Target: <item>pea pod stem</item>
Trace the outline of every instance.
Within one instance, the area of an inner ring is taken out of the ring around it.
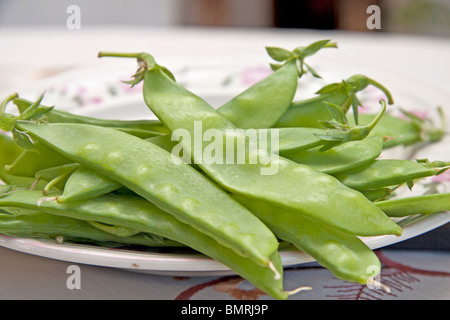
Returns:
[[[5,98],[0,104],[0,116],[1,116],[5,113],[7,104],[11,101],[19,97],[17,93],[13,93]]]
[[[140,55],[140,53],[124,53],[114,52],[102,51],[98,53],[98,56],[99,58],[104,57],[114,57],[131,58],[138,58]]]
[[[390,104],[390,105],[394,104],[394,100],[392,95],[390,91],[383,85],[379,82],[371,78],[367,78],[368,83],[381,90],[386,96],[388,100],[388,104]]]

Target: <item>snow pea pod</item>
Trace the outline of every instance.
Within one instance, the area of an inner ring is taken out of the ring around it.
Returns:
[[[356,236],[342,232],[333,228],[300,215],[292,214],[291,210],[275,206],[263,201],[250,199],[239,195],[234,195],[235,198],[250,210],[270,227],[279,238],[291,243],[300,250],[312,256],[320,264],[329,270],[336,276],[344,280],[363,284],[367,284],[369,279],[376,276],[368,270],[381,270],[380,262],[375,253],[368,247]]]
[[[15,214],[0,214],[0,233],[13,236],[57,239],[58,242],[65,241],[80,243],[96,243],[94,244],[110,247],[114,247],[132,245],[136,245],[152,247],[156,246],[161,247],[184,246],[176,242],[168,240],[164,242],[156,241],[152,236],[141,233],[128,237],[120,237],[104,232],[85,221],[73,218],[43,213],[36,211],[31,214],[29,209],[25,214],[17,214],[17,209]]]
[[[441,108],[437,108],[442,123],[438,126],[429,118],[422,119],[405,110],[401,110],[403,117],[388,114],[384,115],[377,125],[370,134],[372,136],[377,135],[387,137],[384,143],[384,148],[386,149],[401,145],[408,146],[423,142],[435,142],[440,140],[446,132],[445,117]],[[361,114],[360,117],[361,123],[368,123],[374,118],[374,114]]]
[[[377,206],[390,217],[403,217],[416,214],[425,215],[442,212],[450,210],[450,193],[436,193],[410,197],[399,198],[382,201],[376,203]]]
[[[137,196],[107,195],[90,200],[68,205],[59,204],[53,201],[41,202],[39,207],[37,204],[41,198],[41,193],[30,191],[18,191],[0,198],[0,206],[16,206],[31,209],[50,214],[66,216],[77,219],[89,221],[95,221],[112,225],[119,225],[164,237],[188,246],[224,264],[259,288],[277,299],[287,299],[290,293],[283,290],[282,278],[276,279],[273,275],[273,270],[241,255],[188,224],[183,223],[172,215],[162,210],[145,199]],[[281,259],[276,251],[270,258],[278,272],[282,272]]]
[[[102,119],[78,115],[68,112],[40,105],[34,117],[31,117],[30,120],[37,120],[44,114],[48,122],[53,123],[72,123],[89,124],[99,126],[117,128],[130,133],[133,129],[138,130],[142,130],[144,132],[152,132],[155,134],[166,134],[171,133],[157,120],[126,120]],[[34,103],[22,98],[17,98],[12,101],[18,108],[20,113],[24,112]]]
[[[366,190],[386,187],[395,186],[415,180],[436,175],[438,173],[442,172],[442,167],[445,167],[446,163],[440,163],[443,165],[439,167],[432,165],[408,160],[396,159],[378,159],[367,165],[350,170],[334,174],[337,179],[350,188],[358,190]]]
[[[310,127],[323,128],[321,121],[333,120],[327,108],[326,102],[335,104],[341,106],[346,113],[351,105],[355,111],[360,104],[356,97],[357,93],[365,89],[368,85],[372,85],[378,88],[384,92],[388,99],[388,104],[393,104],[393,98],[389,91],[379,83],[374,80],[363,75],[355,75],[340,83],[335,83],[327,85],[317,92],[318,96],[311,98],[294,102],[273,127]]]
[[[276,122],[289,107],[291,104],[297,89],[298,70],[296,60],[290,60],[279,69],[229,101],[218,109],[221,114],[240,128],[268,128],[275,124]]]
[[[282,157],[264,156],[267,150],[255,148],[254,141],[250,140],[248,156],[258,155],[256,164],[243,163],[237,165],[237,161],[228,164],[226,160],[221,163],[202,163],[204,145],[192,148],[191,141],[181,143],[186,148],[196,164],[212,179],[230,192],[247,196],[251,198],[262,199],[284,207],[288,207],[297,212],[350,233],[361,235],[402,234],[401,228],[394,223],[380,210],[361,194],[345,186],[331,176],[321,173],[305,165],[298,164]],[[236,127],[206,102],[186,89],[180,86],[166,73],[165,69],[157,65],[152,57],[146,53],[136,54],[113,54],[107,53],[100,56],[110,55],[137,58],[140,68],[135,75],[135,83],[144,80],[144,100],[148,106],[172,133],[179,128],[189,133],[191,137],[196,135],[196,123],[201,122],[202,130],[212,129],[220,131],[222,140],[228,137],[236,138],[239,134]],[[231,137],[227,129],[232,129]],[[225,158],[227,153],[224,149]]]
[[[378,136],[387,137],[383,144],[383,148],[386,149],[400,145],[407,146],[412,145],[418,142],[422,141],[421,129],[411,122],[401,118],[393,116],[389,114],[385,114],[380,120],[375,128],[371,131],[370,136]],[[360,114],[359,117],[361,123],[369,123],[374,118],[375,114]]]
[[[286,155],[286,157],[298,163],[307,165],[321,172],[329,174],[333,174],[366,165],[373,162],[381,153],[383,148],[383,138],[375,136],[373,137],[369,137],[360,141],[353,141],[342,144],[326,151],[321,151],[317,148]]]
[[[61,203],[84,200],[97,197],[119,189],[122,185],[114,180],[110,179],[98,172],[84,167],[80,167],[68,178],[65,184],[64,190],[61,196],[59,196],[57,201]]]
[[[144,140],[113,129],[91,125],[66,123],[56,124],[36,124],[19,121],[16,126],[72,161],[94,170],[116,181],[185,222],[190,224],[238,252],[254,259],[260,264],[270,265],[270,257],[277,248],[277,240],[269,229],[251,213],[231,198],[221,189],[189,165],[173,163],[170,153]]]

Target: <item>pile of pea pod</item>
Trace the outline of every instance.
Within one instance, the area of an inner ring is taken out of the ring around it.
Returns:
[[[394,100],[388,89],[375,80],[359,74],[337,83],[328,84],[307,100],[293,101],[304,75],[321,76],[304,60],[324,49],[338,47],[329,40],[322,40],[290,50],[273,47],[266,47],[269,56],[277,62],[271,64],[273,72],[216,109],[200,97],[177,83],[176,76],[155,61],[151,54],[100,52],[99,57],[136,58],[139,68],[128,83],[133,86],[143,81],[143,99],[158,120],[107,120],[77,115],[42,105],[43,96],[33,103],[14,94],[5,98],[0,106],[0,171],[0,233],[13,236],[55,239],[59,242],[73,242],[99,246],[129,248],[188,248],[220,262],[275,299],[284,299],[306,288],[299,285],[297,289],[284,290],[281,252],[285,248],[304,251],[340,279],[367,285],[382,270],[378,257],[361,239],[366,236],[401,235],[403,231],[396,218],[414,215],[426,215],[450,210],[450,193],[438,193],[399,198],[394,191],[403,186],[412,188],[415,181],[440,174],[450,166],[449,162],[379,158],[384,150],[397,146],[408,146],[439,141],[445,133],[445,127],[430,127],[427,122],[406,112],[403,118],[392,116],[388,111]],[[262,148],[257,138],[250,141],[246,156],[258,155],[255,163],[215,162],[202,161],[202,156],[209,143],[204,141],[199,148],[173,134],[182,130],[194,136],[199,121],[203,131],[214,128],[225,142],[250,129],[277,135],[279,144]],[[387,99],[380,101],[380,111],[375,114],[358,114],[360,103],[357,94],[370,86],[380,89]],[[180,145],[184,148],[178,162],[174,161],[173,150]],[[261,174],[275,163],[278,171],[271,174]],[[6,113],[10,101],[17,109],[18,113]]]

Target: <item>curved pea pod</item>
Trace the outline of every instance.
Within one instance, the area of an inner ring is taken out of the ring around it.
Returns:
[[[251,257],[262,264],[270,264],[269,258],[276,249],[278,242],[270,230],[252,214],[231,198],[220,188],[187,164],[174,162],[170,153],[144,140],[113,129],[83,124],[36,124],[19,122],[15,125],[69,159],[86,167],[94,170],[114,180],[162,208],[184,222],[188,223],[240,253]]]
[[[344,280],[363,284],[367,284],[370,279],[377,275],[372,273],[373,270],[381,271],[381,266],[380,261],[373,251],[356,236],[345,233],[318,222],[295,213],[288,209],[275,206],[263,201],[250,199],[239,195],[234,195],[235,198],[269,226],[279,238],[291,243],[300,250],[305,252],[313,257],[320,264],[326,268],[336,276]]]
[[[307,165],[321,172],[329,174],[333,174],[366,165],[372,163],[381,153],[383,149],[383,138],[375,136],[376,137],[369,137],[360,141],[353,141],[342,144],[326,151],[322,151],[318,148],[316,148],[296,153],[286,155],[286,158],[301,164]]]
[[[94,243],[98,245],[118,247],[116,246],[136,245],[152,247],[184,246],[173,241],[156,241],[151,235],[141,234],[137,234],[127,237],[119,237],[103,231],[93,226],[88,222],[82,220],[66,217],[48,214],[37,211],[32,212],[29,210],[24,214],[17,214],[17,209],[14,214],[0,214],[0,233],[13,236],[17,236],[31,238],[47,238],[54,239],[59,242]]]
[[[199,147],[192,147],[190,140],[179,142],[189,153],[196,164],[214,181],[232,193],[240,194],[257,199],[263,199],[277,205],[290,208],[302,214],[350,233],[361,235],[402,234],[402,229],[393,222],[379,209],[361,194],[345,186],[334,178],[309,167],[272,154],[267,154],[267,149],[255,146],[255,141],[250,138],[249,145],[248,158],[256,159],[255,163],[247,162],[239,165],[235,158],[231,163],[225,158],[229,155],[226,144],[222,154],[225,159],[206,163],[202,161],[205,144],[200,143]],[[223,141],[242,137],[240,131],[205,101],[177,84],[159,67],[155,65],[153,58],[145,53],[138,56],[143,73],[136,76],[144,79],[144,100],[149,107],[172,132],[181,128],[180,135],[186,133],[193,137],[198,136],[197,124],[201,124],[200,136],[208,129],[214,129]]]
[[[353,107],[354,115],[357,120],[359,116],[357,110],[357,108],[360,103],[356,96],[357,93],[372,85],[378,88],[387,96],[389,104],[393,104],[393,98],[389,91],[382,85],[374,80],[363,75],[353,75],[346,80],[339,83],[329,84],[318,91],[316,97],[294,102],[292,104],[286,112],[273,127],[310,127],[323,128],[322,122],[327,121],[332,119],[325,102],[332,103],[341,106],[344,112],[348,111],[350,107]],[[359,121],[354,122],[359,123]]]
[[[267,266],[263,266],[252,259],[244,257],[233,250],[194,228],[190,224],[186,224],[177,219],[172,215],[162,210],[145,199],[137,196],[112,195],[112,194],[73,204],[59,204],[54,201],[42,201],[40,193],[31,191],[18,191],[0,198],[0,206],[16,206],[31,209],[50,214],[66,216],[77,219],[88,221],[95,221],[106,224],[122,226],[161,236],[186,245],[224,264],[259,288],[277,299],[287,299],[290,293],[283,291],[283,285],[282,278],[275,278],[272,269]],[[281,275],[282,266],[279,254],[276,250],[270,257],[274,267]]]
[[[425,215],[447,211],[450,211],[450,193],[436,193],[410,197],[398,198],[377,202],[376,205],[390,217],[403,217],[416,214]]]
[[[157,120],[126,120],[102,119],[78,115],[68,112],[41,105],[39,105],[36,113],[28,120],[35,120],[39,119],[44,115],[49,123],[72,123],[89,124],[99,126],[115,128],[125,131],[129,133],[135,132],[138,137],[139,133],[143,134],[146,132],[154,133],[155,135],[160,134],[166,134],[171,133]],[[18,108],[21,114],[27,110],[33,103],[32,102],[22,98],[17,98],[12,101]]]
[[[268,128],[275,124],[276,122],[290,106],[297,90],[298,81],[298,72],[296,60],[291,60],[279,69],[267,77],[252,86],[229,101],[218,109],[221,114],[240,128]]]
[[[408,160],[396,159],[378,159],[367,165],[350,170],[334,174],[337,179],[350,188],[358,190],[366,190],[394,186],[398,185],[419,179],[432,176],[442,172],[444,169],[436,167],[433,165]]]
[[[62,203],[90,199],[116,190],[122,186],[122,185],[114,180],[108,178],[95,170],[89,169],[85,167],[80,167],[70,175],[66,182],[62,195],[58,197],[58,202]]]

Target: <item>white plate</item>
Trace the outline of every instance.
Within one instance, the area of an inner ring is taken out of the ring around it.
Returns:
[[[104,67],[67,73],[40,83],[32,88],[28,88],[23,96],[30,99],[37,97],[46,88],[47,92],[44,102],[72,112],[102,118],[117,118],[126,119],[155,118],[144,104],[140,88],[130,89],[118,80],[127,80],[133,70],[129,64],[120,64],[113,70]],[[54,241],[22,238],[0,235],[0,246],[34,255],[63,261],[123,269],[156,274],[188,276],[220,275],[233,273],[229,268],[218,262],[200,254],[157,253],[105,248],[93,246],[67,243],[59,244]],[[183,61],[175,59],[171,63],[171,69],[176,74],[179,81],[216,107],[220,105],[269,71],[262,63],[251,66],[238,65],[234,63],[227,64],[186,66]],[[411,110],[423,110],[436,107],[435,101],[445,102],[450,101],[448,94],[431,83],[415,80],[410,82],[407,91],[403,85],[410,78],[397,74],[391,78],[377,70],[365,70],[376,80],[378,76],[391,79],[386,86],[390,89],[399,105]],[[446,212],[415,219],[405,219],[411,222],[404,226],[403,236],[384,236],[361,238],[370,248],[376,249],[406,240],[430,231],[449,222],[450,213]],[[287,250],[281,252],[282,263],[286,267],[314,262],[313,257],[299,251]],[[428,159],[450,160],[450,151],[444,147],[449,143],[445,140],[421,151]],[[326,83],[341,80],[336,75],[326,74],[324,80],[302,81],[303,86],[302,95],[309,96]],[[396,157],[405,157],[407,149],[398,148],[388,151]],[[370,94],[380,95],[378,92],[368,90],[364,95],[370,100]],[[367,106],[376,109],[380,106],[376,104]]]
[[[60,244],[51,240],[22,238],[0,235],[0,245],[7,248],[26,253],[48,258],[76,263],[124,269],[146,273],[177,276],[186,276],[225,275],[233,273],[229,268],[218,262],[200,254],[157,253],[105,248],[86,245],[67,243]],[[383,247],[406,240],[434,229],[450,221],[450,213],[446,212],[428,216],[405,227],[403,235],[399,237],[393,236],[381,236],[362,239],[370,248],[375,249]],[[291,250],[287,250],[280,253],[283,265],[287,267],[299,265],[316,261],[310,256],[302,252]]]

